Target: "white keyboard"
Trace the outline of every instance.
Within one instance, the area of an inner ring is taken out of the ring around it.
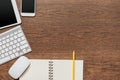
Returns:
[[[23,55],[27,53],[32,51],[26,38],[22,30],[21,26],[18,26],[1,34],[0,35],[0,64],[2,64],[11,60],[18,57]]]

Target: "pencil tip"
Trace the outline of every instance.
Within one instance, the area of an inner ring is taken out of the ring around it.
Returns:
[[[75,54],[75,50],[73,50],[73,54]]]

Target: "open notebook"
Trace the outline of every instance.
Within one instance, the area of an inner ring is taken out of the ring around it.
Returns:
[[[72,80],[72,60],[44,60],[36,59],[32,59],[30,60],[31,64],[30,66],[25,73],[21,76],[20,80]],[[83,60],[76,60],[75,63],[75,80],[83,80]]]

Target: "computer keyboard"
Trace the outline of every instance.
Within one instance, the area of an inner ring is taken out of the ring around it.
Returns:
[[[1,34],[0,35],[0,64],[2,64],[16,58],[25,54],[32,51],[28,42],[22,30],[21,26],[18,26]]]

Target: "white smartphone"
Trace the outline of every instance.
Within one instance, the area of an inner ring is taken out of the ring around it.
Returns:
[[[36,0],[21,0],[21,15],[24,16],[35,16],[36,8]]]

